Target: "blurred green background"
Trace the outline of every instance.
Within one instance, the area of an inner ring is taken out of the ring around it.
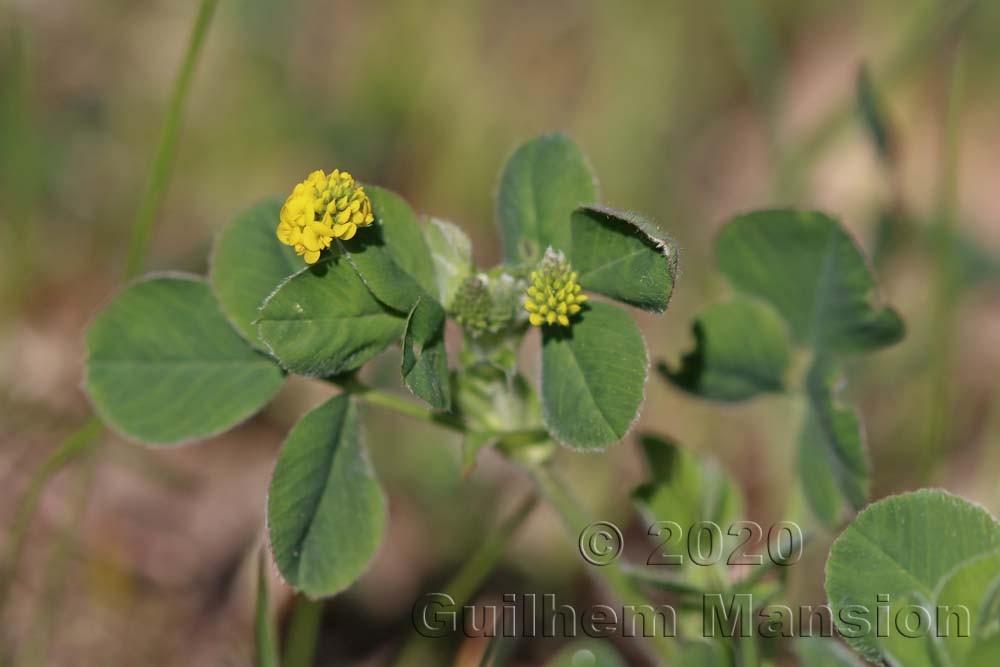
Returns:
[[[732,214],[775,205],[820,208],[842,219],[875,263],[887,298],[908,321],[906,341],[853,367],[844,399],[860,408],[867,428],[876,497],[917,486],[940,485],[1000,511],[1000,422],[996,379],[1000,369],[1000,3],[941,0],[832,1],[421,1],[222,0],[186,105],[173,179],[157,221],[148,268],[204,272],[213,236],[242,208],[288,189],[313,169],[338,167],[403,194],[419,212],[456,222],[469,233],[483,268],[500,259],[492,208],[499,168],[516,143],[543,132],[562,129],[578,140],[600,176],[604,202],[647,215],[678,240],[682,275],[665,316],[638,315],[654,358],[674,361],[691,345],[689,322],[699,307],[727,294],[711,255],[715,232]],[[81,390],[82,334],[88,319],[120,281],[132,220],[197,6],[194,1],[8,1],[0,6],[0,374],[0,508],[6,526],[35,466],[88,415]],[[331,390],[295,381],[261,417],[216,440],[172,451],[146,450],[108,437],[101,448],[60,475],[44,497],[4,611],[0,655],[17,665],[249,665],[254,562],[262,531],[266,485],[284,429]],[[532,486],[526,477],[494,454],[463,480],[454,436],[380,414],[367,421],[369,448],[390,496],[390,526],[379,557],[363,580],[324,607],[317,665],[386,665],[410,630],[410,609],[419,595],[436,590],[488,531]],[[802,512],[794,481],[793,443],[802,406],[780,396],[737,407],[712,406],[686,397],[651,376],[640,429],[662,432],[723,462],[747,494],[749,518],[765,524]],[[478,599],[535,589],[584,604],[603,597],[550,511],[540,507]],[[619,522],[640,558],[650,549],[626,496],[644,474],[631,440],[599,456],[559,454],[573,485],[598,517]],[[821,573],[828,543],[816,543],[791,574],[795,601],[822,602]],[[454,638],[423,646],[427,665],[477,665],[486,641]],[[857,97],[859,71],[867,63],[888,148],[880,152]],[[559,639],[522,641],[513,665],[537,665],[560,648]],[[274,611],[286,620],[292,601],[272,572]],[[395,387],[393,361],[371,371],[372,382]]]

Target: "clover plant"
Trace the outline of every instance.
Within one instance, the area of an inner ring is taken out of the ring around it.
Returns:
[[[504,263],[486,270],[474,266],[470,241],[458,226],[436,219],[420,219],[400,196],[379,187],[358,184],[347,171],[314,171],[285,198],[265,201],[237,216],[216,239],[208,277],[154,273],[127,286],[97,315],[88,332],[86,388],[101,419],[126,438],[155,446],[173,446],[214,435],[239,424],[265,406],[291,374],[323,379],[345,389],[295,423],[279,454],[267,498],[268,538],[275,562],[288,584],[314,598],[342,591],[363,572],[380,544],[386,520],[385,497],[367,457],[357,399],[381,402],[465,433],[467,464],[484,445],[545,458],[550,438],[579,451],[601,448],[623,439],[639,415],[649,363],[645,342],[627,307],[664,312],[673,289],[678,253],[667,237],[640,216],[599,206],[596,179],[578,147],[563,134],[538,137],[515,150],[503,171],[496,205],[504,252]],[[356,374],[367,362],[391,348],[398,348],[401,383],[430,410],[362,384]],[[540,388],[518,369],[517,353],[524,336],[541,334],[542,342]],[[448,319],[460,325],[461,350],[450,360],[444,336]]]
[[[546,495],[577,533],[588,521],[571,498],[546,482],[555,442],[575,451],[597,451],[625,439],[639,417],[651,358],[633,311],[663,313],[671,300],[679,253],[667,235],[640,215],[602,206],[594,173],[575,143],[556,133],[531,140],[513,152],[502,172],[495,206],[504,260],[492,268],[476,267],[469,237],[454,223],[418,216],[400,196],[338,170],[312,172],[283,199],[266,200],[235,217],[216,239],[207,277],[170,273],[148,275],[127,286],[96,316],[87,334],[86,388],[96,411],[111,428],[130,440],[164,448],[202,439],[232,428],[265,407],[292,373],[335,385],[341,390],[297,421],[280,449],[267,495],[267,536],[274,562],[287,584],[313,598],[334,595],[352,584],[371,563],[386,526],[386,498],[366,453],[359,402],[368,402],[463,433],[466,469],[487,446],[534,472]],[[649,522],[659,564],[677,566],[665,574],[637,568],[609,568],[605,573],[619,597],[660,588],[681,601],[754,592],[770,604],[785,595],[783,570],[794,563],[810,536],[850,524],[832,547],[825,585],[833,612],[854,605],[879,605],[885,593],[889,612],[911,605],[968,604],[974,611],[972,636],[913,642],[836,622],[851,647],[867,660],[898,665],[1000,665],[1000,524],[982,509],[941,491],[919,491],[868,504],[872,477],[859,414],[839,398],[847,363],[900,341],[904,328],[898,312],[884,304],[865,256],[837,220],[818,211],[764,210],[737,216],[721,228],[716,247],[717,264],[733,294],[702,309],[693,324],[694,348],[674,363],[658,362],[659,375],[678,389],[706,400],[730,404],[773,394],[803,405],[796,470],[809,513],[781,526],[769,567],[758,552],[740,550],[755,536],[752,522],[743,521],[743,494],[722,468],[658,434],[640,437],[649,479],[632,493],[639,515]],[[694,665],[766,665],[774,652],[766,642],[716,640],[658,644],[659,659]],[[685,531],[706,523],[730,528],[710,550],[747,562],[684,553],[669,526]],[[369,386],[358,377],[365,364],[383,353],[398,355],[399,380],[413,398]],[[794,649],[808,665],[853,665],[859,659],[832,639],[800,639]],[[525,336],[541,336],[541,362],[518,363]],[[612,648],[590,644],[585,653],[619,665]],[[571,664],[572,646],[551,664]],[[728,565],[758,565],[746,576]]]

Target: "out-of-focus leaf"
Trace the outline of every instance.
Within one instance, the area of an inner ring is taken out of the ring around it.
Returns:
[[[455,377],[455,408],[474,432],[499,432],[535,428],[542,424],[533,388],[521,374],[509,374],[503,370],[488,363],[478,363],[467,368]]]
[[[589,304],[571,327],[543,327],[542,377],[541,390],[543,417],[546,426],[555,439],[574,448],[583,449],[599,448],[621,440],[627,433],[636,419],[643,399],[648,360],[645,342],[634,320],[618,307],[599,302]]]
[[[862,120],[870,136],[880,158],[885,161],[890,161],[893,156],[893,145],[890,127],[885,111],[880,101],[867,65],[863,65],[858,72],[856,82],[856,89],[858,109]]]
[[[996,667],[1000,662],[1000,634],[995,634],[976,645],[969,655],[963,667]]]
[[[1000,546],[1000,524],[986,510],[963,499],[940,490],[922,490],[882,499],[863,510],[833,544],[827,561],[825,588],[838,628],[850,646],[872,661],[878,661],[881,655],[874,617],[867,628],[845,622],[845,608],[869,610],[869,616],[873,616],[880,602],[877,596],[888,595],[890,600],[904,598],[933,600],[935,591],[958,564],[997,550]]]
[[[574,269],[579,273],[579,282],[585,290],[596,292],[639,308],[654,312],[663,312],[667,307],[673,289],[677,266],[678,252],[673,242],[646,220],[634,214],[597,206],[585,206],[574,211],[571,218],[572,225],[570,258]]]
[[[868,503],[870,478],[868,458],[861,424],[855,410],[837,405],[833,387],[835,380],[834,369],[823,362],[816,362],[807,377],[807,394],[808,404],[804,427],[799,438],[798,470],[803,490],[813,512],[828,526],[836,526],[845,508],[860,510]]]
[[[959,616],[946,615],[942,620],[946,620],[951,627],[938,629],[943,636],[942,641],[955,665],[965,664],[968,656],[978,641],[983,639],[991,624],[998,620],[989,615],[990,597],[1000,586],[1000,551],[995,551],[959,564],[941,584],[935,592],[934,601],[937,609],[955,609]],[[968,628],[960,628],[967,609]]]
[[[491,432],[472,432],[465,434],[462,445],[462,450],[461,454],[463,475],[469,475],[475,468],[480,451],[495,444],[497,439],[496,433]]]
[[[862,254],[848,234],[836,220],[818,212],[786,210],[756,211],[736,218],[726,225],[719,236],[716,249],[719,266],[735,289],[769,301],[787,321],[794,337],[801,343],[822,351],[839,352],[858,352],[871,350],[895,343],[903,337],[904,329],[900,317],[893,309],[875,302],[876,283]]]
[[[801,637],[793,640],[792,645],[801,667],[864,667],[864,663],[847,647],[835,639],[822,637]]]
[[[691,641],[683,643],[679,648],[678,655],[671,664],[677,667],[733,667],[734,663],[733,655],[728,647],[719,641]]]
[[[728,526],[741,518],[743,503],[740,492],[728,475],[712,461],[701,459],[675,442],[660,436],[645,434],[638,438],[651,471],[652,479],[635,489],[633,496],[649,521],[674,521],[686,529],[702,521],[711,521],[723,526]]]
[[[598,195],[596,180],[583,154],[571,139],[561,134],[547,134],[529,141],[517,148],[507,161],[502,174],[498,193],[496,214],[500,227],[505,259],[509,264],[533,264],[540,260],[547,246],[567,253],[571,241],[570,216],[578,206],[597,203]]]
[[[712,586],[715,574],[701,564],[691,567],[694,558],[714,559],[717,552],[720,562],[725,562],[738,546],[742,533],[729,530],[742,520],[743,499],[739,490],[728,475],[712,461],[701,459],[672,441],[652,435],[645,435],[639,439],[651,471],[651,479],[634,490],[632,495],[650,527],[652,538],[657,544],[652,565],[676,564],[681,574],[701,585]],[[677,524],[671,529],[661,522]]]
[[[883,627],[883,634],[878,637],[878,644],[881,649],[883,658],[890,667],[938,667],[942,664],[943,652],[933,636],[934,610],[932,604],[924,597],[917,593],[890,597],[888,615],[890,622]],[[908,614],[916,632],[904,634],[900,631],[900,623],[905,628]]]
[[[406,320],[376,299],[343,257],[330,257],[294,275],[279,287],[264,303],[258,321],[258,330],[262,341],[286,369],[302,375],[321,377],[354,370],[383,350],[399,340],[404,331]]]
[[[784,321],[766,304],[750,299],[738,298],[729,302],[710,305],[701,312],[692,326],[696,348],[682,357],[680,367],[675,372],[661,363],[660,370],[667,379],[680,388],[706,399],[724,401],[737,401],[749,399],[764,393],[784,391],[784,374],[789,366],[791,343]]]
[[[208,437],[229,429],[261,409],[281,387],[285,376],[275,362],[249,346],[224,317],[207,283],[199,277],[180,274],[152,276],[126,287],[95,317],[86,334],[87,361],[85,386],[98,415],[112,428],[130,438],[150,444],[171,445]]]
[[[250,208],[238,215],[216,238],[210,262],[209,281],[223,312],[241,335],[255,346],[264,349],[264,345],[259,339],[255,322],[264,301],[282,282],[305,266],[304,260],[296,255],[292,248],[278,241],[275,232],[278,222],[281,200],[271,199]]]
[[[348,395],[340,394],[309,412],[293,427],[280,451],[269,489],[267,507],[268,531],[272,553],[282,575],[289,584],[312,598],[331,596],[343,590],[361,575],[373,557],[381,541],[385,524],[385,500],[363,447],[356,408]]]
[[[469,474],[474,467],[479,451],[494,444],[498,433],[539,428],[541,424],[541,416],[538,410],[538,402],[531,386],[523,376],[518,374],[510,375],[502,369],[487,363],[479,363],[470,367],[455,377],[454,406],[470,429],[463,442],[462,463],[464,474]]]
[[[608,641],[588,640],[579,640],[571,643],[546,663],[544,667],[627,667],[627,663]]]
[[[449,410],[451,405],[451,390],[447,356],[444,340],[445,313],[442,307],[428,295],[419,299],[409,314],[403,339],[401,372],[404,383],[416,396],[424,400],[434,408],[440,410]]]

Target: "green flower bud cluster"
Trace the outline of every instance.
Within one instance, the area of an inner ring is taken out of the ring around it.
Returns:
[[[498,334],[515,328],[524,324],[526,317],[521,305],[523,293],[527,283],[525,279],[507,270],[494,269],[489,272],[472,275],[463,282],[453,300],[451,309],[455,319],[471,337],[476,338],[485,334]]]

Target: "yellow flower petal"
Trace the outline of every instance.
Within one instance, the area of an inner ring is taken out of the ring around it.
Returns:
[[[564,256],[550,248],[546,252],[538,267],[530,273],[531,284],[526,290],[526,296],[523,303],[530,323],[535,326],[556,325],[567,327],[571,325],[571,317],[580,313],[582,309],[579,304],[585,301],[587,297],[580,293],[582,288],[577,281],[579,275],[571,269]]]
[[[322,170],[314,170],[301,182],[296,185],[280,210],[276,234],[280,242],[295,247],[297,253],[306,257],[309,263],[316,262],[319,252],[331,246],[333,238],[351,239],[355,234],[358,226],[371,224],[374,220],[371,211],[371,201],[349,172],[335,169],[328,174]]]

